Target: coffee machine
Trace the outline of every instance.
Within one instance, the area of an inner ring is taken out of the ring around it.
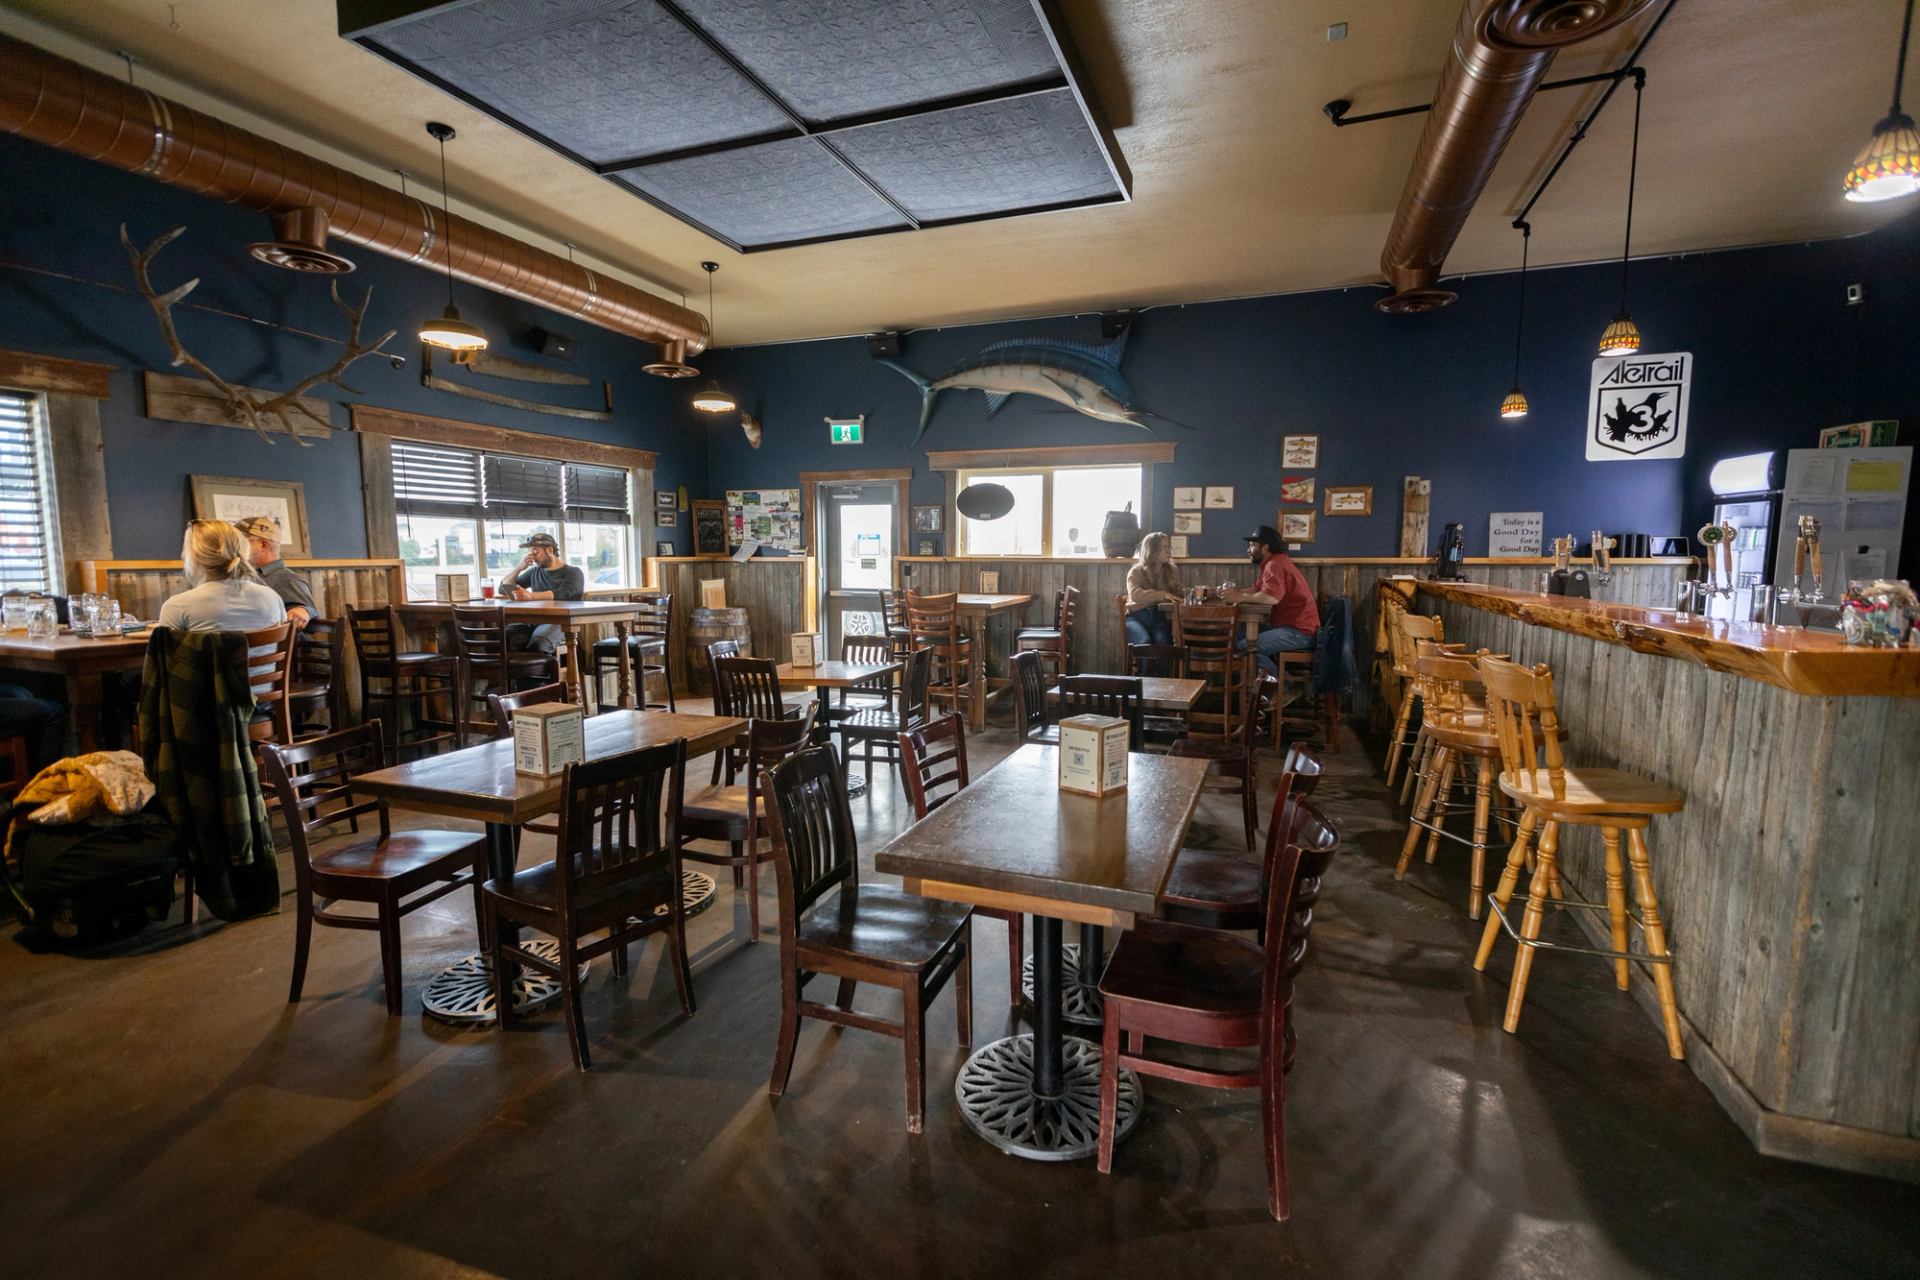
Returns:
[[[1445,525],[1436,558],[1434,577],[1439,580],[1458,580],[1463,578],[1464,540],[1464,524],[1457,522],[1450,522]]]

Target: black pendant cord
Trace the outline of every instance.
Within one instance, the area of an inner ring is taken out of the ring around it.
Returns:
[[[445,264],[448,287],[449,308],[454,306],[454,283],[452,271],[450,197],[447,185],[447,173],[445,161],[445,143],[450,130],[434,132],[439,144],[443,200],[443,237],[445,241]]]
[[[1641,103],[1645,82],[1644,71],[1635,75],[1635,103],[1630,162],[1629,190],[1627,206],[1625,236],[1623,246],[1620,314],[1624,317],[1627,313],[1627,281],[1630,252],[1633,212],[1637,179],[1637,153],[1641,116]]]
[[[1915,4],[1915,0],[1909,0],[1903,25],[1902,37],[1900,43],[1892,105],[1889,115],[1896,117],[1903,115],[1902,102],[1903,85]]]
[[[1523,261],[1519,284],[1519,301],[1516,328],[1514,363],[1513,387],[1517,389],[1520,384],[1519,373],[1520,373],[1526,296],[1526,290],[1531,228],[1529,223],[1523,222],[1519,225],[1523,235]]]

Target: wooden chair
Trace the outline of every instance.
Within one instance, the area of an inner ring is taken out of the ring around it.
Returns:
[[[344,669],[346,633],[342,619],[313,618],[295,634],[288,697],[293,728],[296,733],[318,730],[317,716],[325,716],[325,730],[337,730],[346,724]]]
[[[1126,674],[1134,677],[1175,679],[1182,678],[1185,667],[1185,651],[1182,646],[1171,644],[1128,644]],[[1147,749],[1163,751],[1187,732],[1188,722],[1185,714],[1143,711],[1141,735]],[[1125,597],[1121,596],[1123,610]]]
[[[1073,629],[1078,606],[1079,588],[1068,585],[1055,594],[1053,622],[1051,626],[1020,628],[1015,635],[1015,651],[1030,651],[1040,653],[1043,661],[1052,667],[1054,676],[1062,676],[1070,672]]]
[[[850,687],[834,690],[831,702],[822,694],[820,729],[830,740],[840,722],[855,712],[879,708],[890,709],[895,693],[895,672]],[[843,636],[840,658],[843,662],[883,664],[895,661],[891,642],[884,635]]]
[[[1417,641],[1424,640],[1439,644],[1444,642],[1444,624],[1439,615],[1424,616],[1402,611],[1390,619],[1388,635],[1393,670],[1402,682],[1401,700],[1396,710],[1386,764],[1386,783],[1390,788],[1409,748],[1418,745],[1417,736],[1408,735],[1413,713],[1421,699],[1421,690],[1415,663]]]
[[[1616,982],[1621,991],[1630,989],[1630,964],[1643,963],[1653,976],[1670,1056],[1678,1061],[1685,1053],[1674,990],[1672,963],[1651,871],[1646,831],[1654,815],[1681,812],[1686,802],[1680,794],[1637,775],[1609,768],[1568,769],[1564,763],[1550,668],[1544,665],[1528,668],[1489,655],[1477,663],[1501,759],[1500,790],[1522,807],[1522,818],[1501,879],[1489,901],[1490,912],[1473,965],[1484,971],[1499,930],[1504,927],[1518,945],[1503,1026],[1509,1034],[1517,1029],[1535,949],[1590,950],[1540,941],[1541,924],[1548,905],[1601,909],[1601,905],[1564,896],[1558,869],[1560,829],[1568,824],[1601,828],[1612,948]],[[1537,834],[1533,875],[1523,919],[1517,931],[1505,914]],[[1638,917],[1629,914],[1621,851],[1624,833]],[[1629,947],[1629,920],[1641,926],[1647,950],[1637,953]]]
[[[1029,651],[1011,655],[1009,661],[1010,676],[1014,694],[1015,726],[1018,744],[1033,742],[1048,745],[1058,744],[1058,736],[1048,698],[1049,681],[1040,654]]]
[[[962,717],[951,714],[918,729],[898,735],[908,796],[917,822],[970,785]],[[972,910],[973,916],[1003,920],[1008,927],[1010,1005],[1017,1011],[1023,1004],[1023,916],[1021,912],[976,905]]]
[[[268,743],[261,748],[267,783],[275,794],[289,834],[295,875],[296,937],[289,1003],[300,1000],[314,925],[378,932],[387,1012],[395,1017],[401,1013],[402,989],[400,918],[447,894],[469,886],[475,893],[476,920],[484,922],[480,892],[487,866],[484,836],[477,832],[414,828],[394,833],[385,801],[353,799],[352,777],[386,766],[382,725],[376,720],[290,745]],[[315,833],[345,822],[357,829],[360,817],[378,814],[378,835],[363,835],[315,853],[310,846]],[[372,904],[373,916],[337,912],[337,903]]]
[[[774,856],[758,847],[766,820],[766,798],[761,789],[761,775],[809,744],[815,724],[812,711],[799,719],[750,718],[742,760],[747,772],[746,783],[707,787],[684,800],[680,822],[681,858],[706,864],[731,867],[734,887],[746,887],[750,942],[757,942],[760,934],[759,865]],[[692,840],[721,841],[729,845],[729,853],[715,853],[685,847]]]
[[[862,708],[842,716],[833,727],[841,739],[842,759],[851,763],[855,743],[864,745],[863,760],[871,783],[878,748],[880,762],[887,764],[897,772],[902,772],[898,744],[901,734],[924,728],[930,720],[929,692],[933,662],[933,651],[923,648],[910,651],[903,670],[897,708],[891,705]]]
[[[675,693],[668,667],[668,656],[673,650],[675,635],[672,611],[672,593],[635,593],[640,616],[628,624],[627,644],[636,704],[640,709],[659,708],[676,711]],[[607,705],[598,700],[605,677],[618,671],[620,637],[614,635],[597,640],[592,647],[590,661],[597,707],[604,710]],[[647,675],[657,675],[665,690],[665,701],[648,701],[646,694]]]
[[[889,589],[881,589],[876,592],[879,598],[879,610],[882,621],[882,633],[890,644],[894,658],[904,658],[913,646],[911,629],[902,593]]]
[[[346,612],[359,666],[361,714],[366,719],[381,719],[387,728],[389,751],[397,760],[406,749],[431,750],[454,737],[452,732],[416,732],[431,727],[426,714],[435,701],[457,695],[457,664],[453,655],[401,649],[405,634],[391,605],[365,608],[348,607]],[[413,709],[416,736],[408,740],[403,723],[407,709]],[[379,704],[385,703],[388,715],[378,717]]]
[[[544,704],[566,702],[573,692],[565,682],[555,682],[508,693],[488,692],[487,699],[493,723],[494,739],[509,739],[513,736],[512,715],[519,709]],[[534,818],[521,824],[520,830],[546,835],[558,835],[558,818]]]
[[[1208,689],[1189,715],[1189,733],[1169,747],[1170,756],[1204,759],[1208,762],[1207,790],[1232,791],[1241,797],[1246,844],[1253,850],[1257,834],[1258,736],[1259,707],[1257,693],[1270,677],[1257,678],[1253,655],[1228,653],[1217,668],[1195,666],[1190,652],[1190,670],[1206,672]]]
[[[762,781],[769,795],[779,896],[782,1014],[768,1094],[779,1097],[787,1088],[802,1017],[894,1036],[904,1041],[907,1131],[922,1133],[924,1121],[925,1013],[949,978],[955,978],[959,1040],[963,1047],[971,1043],[971,969],[968,907],[921,897],[894,886],[862,883],[854,828],[838,763],[830,749],[809,747],[783,762]],[[903,1020],[897,1024],[852,1008],[856,985],[860,981],[898,989],[903,1001]],[[816,975],[840,979],[835,1004],[803,1000],[805,987]]]
[[[1138,677],[1095,675],[1064,675],[1059,678],[1058,717],[1063,718],[1085,715],[1107,716],[1126,720],[1129,725],[1129,750],[1136,751],[1143,749],[1143,681]]]
[[[655,933],[666,933],[668,957],[684,1014],[691,1017],[696,1007],[687,956],[682,902],[679,825],[685,766],[684,739],[565,767],[562,776],[563,799],[554,859],[486,884],[485,897],[501,1028],[510,1020],[515,964],[531,967],[560,981],[574,1066],[584,1072],[590,1065],[580,993],[580,966],[608,952],[616,978],[627,973],[627,945]],[[508,925],[531,927],[559,940],[557,962],[507,940]],[[586,936],[604,931],[605,936],[586,942]]]
[[[709,646],[714,691],[713,708],[715,715],[752,719],[789,719],[812,706],[815,700],[810,695],[799,707],[790,706],[780,684],[776,663],[772,660],[738,655],[737,642],[721,641]],[[733,785],[743,760],[742,749],[737,743],[716,754],[712,783]]]
[[[267,744],[293,745],[294,737],[288,693],[293,655],[293,628],[291,623],[283,622],[243,633],[250,654],[249,675],[255,703],[255,716],[248,726],[249,737],[255,745],[256,758],[261,747]]]
[[[559,680],[559,663],[555,657],[539,651],[515,650],[508,645],[506,613],[498,604],[470,606],[455,605],[452,610],[452,628],[456,646],[458,703],[460,709],[455,724],[456,747],[464,747],[474,727],[467,714],[476,701],[485,707],[488,690],[505,692]],[[492,726],[490,719],[482,732],[490,735]]]
[[[1275,654],[1280,691],[1271,718],[1271,743],[1278,750],[1287,740],[1306,740],[1330,752],[1337,751],[1340,713],[1340,696],[1337,692],[1317,693],[1312,650]],[[1321,597],[1321,617],[1328,616],[1328,599]]]
[[[1424,698],[1423,728],[1435,751],[1419,775],[1415,805],[1394,874],[1396,880],[1403,880],[1423,831],[1427,834],[1426,862],[1434,862],[1441,837],[1457,841],[1463,838],[1445,830],[1445,819],[1456,807],[1452,800],[1457,773],[1463,777],[1465,760],[1475,761],[1474,818],[1471,848],[1469,917],[1480,919],[1484,892],[1485,858],[1492,821],[1496,779],[1501,769],[1499,741],[1487,719],[1483,688],[1475,661],[1471,657],[1441,654],[1436,651],[1415,658],[1415,668]]]
[[[1264,947],[1234,933],[1155,923],[1123,934],[1100,981],[1104,1017],[1098,1169],[1111,1173],[1116,1125],[1118,1071],[1123,1070],[1214,1088],[1259,1088],[1270,1214],[1281,1222],[1290,1216],[1284,1133],[1285,1076],[1296,1057],[1297,1039],[1291,1020],[1294,981],[1308,958],[1313,909],[1340,839],[1333,825],[1306,801],[1284,797],[1273,813],[1268,842],[1269,894]],[[1258,1048],[1258,1064],[1238,1071],[1192,1066],[1147,1054],[1147,1037],[1212,1049]]]
[[[1182,848],[1177,854],[1164,889],[1157,918],[1181,924],[1231,931],[1251,930],[1263,934],[1269,887],[1265,863],[1204,849]],[[1289,797],[1302,800],[1310,798],[1325,770],[1320,757],[1304,744],[1295,744],[1288,749],[1276,797],[1276,809]]]
[[[944,704],[947,710],[964,713],[971,691],[973,656],[971,638],[964,630],[958,615],[958,594],[922,595],[909,593],[907,603],[911,641],[913,648],[929,648],[933,653],[929,690],[930,697]]]

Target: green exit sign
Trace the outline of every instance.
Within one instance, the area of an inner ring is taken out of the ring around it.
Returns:
[[[831,443],[835,445],[858,445],[864,443],[864,415],[849,419],[826,419],[829,425]]]

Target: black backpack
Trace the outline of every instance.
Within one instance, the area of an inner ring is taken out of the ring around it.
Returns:
[[[5,856],[0,858],[0,875],[23,920],[58,947],[82,947],[132,934],[167,915],[174,899],[173,880],[182,860],[179,836],[157,799],[138,813],[122,817],[101,817],[73,825],[37,826],[25,821],[25,811],[10,804],[0,805],[0,828],[8,837]]]

